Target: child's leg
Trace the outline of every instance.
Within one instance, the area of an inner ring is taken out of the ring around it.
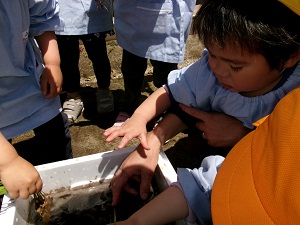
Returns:
[[[83,41],[85,48],[89,58],[92,62],[93,67],[94,71],[97,81],[98,88],[97,95],[97,109],[98,113],[108,113],[114,111],[114,101],[112,93],[109,89],[111,76],[111,68],[109,59],[107,53],[106,42],[105,38],[106,34],[102,33],[97,33],[95,34],[81,35],[81,40]]]
[[[61,61],[61,69],[63,76],[64,81],[63,84],[63,91],[65,91],[68,93],[75,93],[75,92],[79,93],[80,87],[80,75],[79,66],[78,66],[80,54],[79,49],[79,41],[78,36],[62,35],[57,35],[57,42],[58,44]]]
[[[38,147],[39,148],[35,158],[35,165],[53,162],[72,158],[71,138],[69,130],[68,121],[66,114],[60,112],[58,115],[46,123],[34,129],[35,137],[37,139]]]
[[[154,60],[150,60],[151,63],[153,67],[153,82],[156,87],[159,88],[163,85],[167,83],[167,78],[170,72],[177,69],[177,63],[171,63],[159,61]]]
[[[124,80],[125,91],[120,108],[121,113],[122,112],[127,112],[130,116],[138,106],[139,104],[139,99],[141,95],[141,91],[143,84],[145,72],[147,68],[147,59],[135,55],[123,49],[122,63],[121,68]]]
[[[79,45],[79,37],[75,35],[57,35],[57,39],[61,61],[61,69],[63,76],[63,91],[66,91],[67,95],[67,98],[63,104],[63,112],[67,114],[68,118],[70,124],[74,123],[81,113],[83,109],[83,103],[81,99],[79,91],[80,91],[80,73],[78,64],[80,56]]]
[[[97,80],[98,88],[101,89],[108,89],[110,85],[111,76],[111,68],[109,58],[108,58],[106,45],[105,34],[97,33],[98,34],[93,34],[83,35],[80,37],[83,42],[84,46],[89,58],[92,62],[95,75]]]

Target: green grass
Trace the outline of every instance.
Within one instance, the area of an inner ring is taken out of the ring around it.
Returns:
[[[116,218],[116,210],[114,206],[113,209],[113,224],[111,220],[110,219],[110,223],[107,225],[116,225],[116,221],[117,223]]]

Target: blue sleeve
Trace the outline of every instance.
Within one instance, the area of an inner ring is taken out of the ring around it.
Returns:
[[[62,29],[63,24],[60,20],[59,15],[59,10],[58,1],[56,0],[29,0],[30,4],[29,3],[30,17],[30,28],[29,32],[30,36],[38,36],[45,32],[46,31],[53,31],[57,30]]]
[[[183,104],[201,109],[207,111],[211,111],[211,99],[213,99],[216,87],[216,79],[209,66],[208,59],[208,54],[207,50],[204,50],[200,59],[187,67],[177,70],[171,71],[168,77],[168,90],[169,94],[175,101]]]
[[[178,168],[177,172],[178,174],[178,179],[189,205],[195,215],[201,224],[212,224],[211,211],[211,206],[210,202],[211,198],[211,192],[212,188],[217,172],[223,161],[225,157],[219,156],[210,156],[205,158],[204,158],[199,169]]]

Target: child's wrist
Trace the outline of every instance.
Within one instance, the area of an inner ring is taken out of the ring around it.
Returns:
[[[148,122],[148,121],[143,114],[136,112],[138,113],[134,113],[131,117],[133,119],[138,121],[137,125],[138,124],[141,125],[142,123],[145,127],[146,125]]]
[[[0,173],[8,167],[19,157],[20,157],[17,153],[13,146],[8,142],[3,144],[1,146],[0,156],[1,154],[0,161]]]

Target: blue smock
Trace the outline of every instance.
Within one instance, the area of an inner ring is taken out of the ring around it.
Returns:
[[[97,33],[102,32],[109,32],[113,30],[112,9],[112,5],[110,0],[103,0],[101,5],[99,0],[58,0],[60,8],[59,16],[64,22],[64,29],[56,32],[56,34],[61,35],[81,35]]]
[[[45,99],[40,86],[40,77],[44,67],[40,51],[35,41],[34,37],[40,35],[46,31],[53,31],[59,28],[60,22],[58,15],[58,3],[54,0],[1,0],[0,3],[0,90],[0,132],[8,139],[16,136],[39,126],[55,117],[61,111],[60,98]]]
[[[198,169],[180,168],[177,169],[178,178],[178,182],[171,184],[178,187],[182,190],[185,197],[188,203],[189,207],[189,214],[186,221],[189,225],[193,225],[197,224],[206,225],[212,224],[211,209],[211,193],[216,176],[218,171],[224,160],[224,157],[216,155],[214,156],[209,156],[203,159],[201,165]]]
[[[179,63],[184,60],[184,56],[186,43],[189,33],[193,12],[196,1],[194,0],[167,0],[163,1],[159,0],[114,0],[114,14],[117,42],[121,47],[131,53],[144,58],[171,63]]]

